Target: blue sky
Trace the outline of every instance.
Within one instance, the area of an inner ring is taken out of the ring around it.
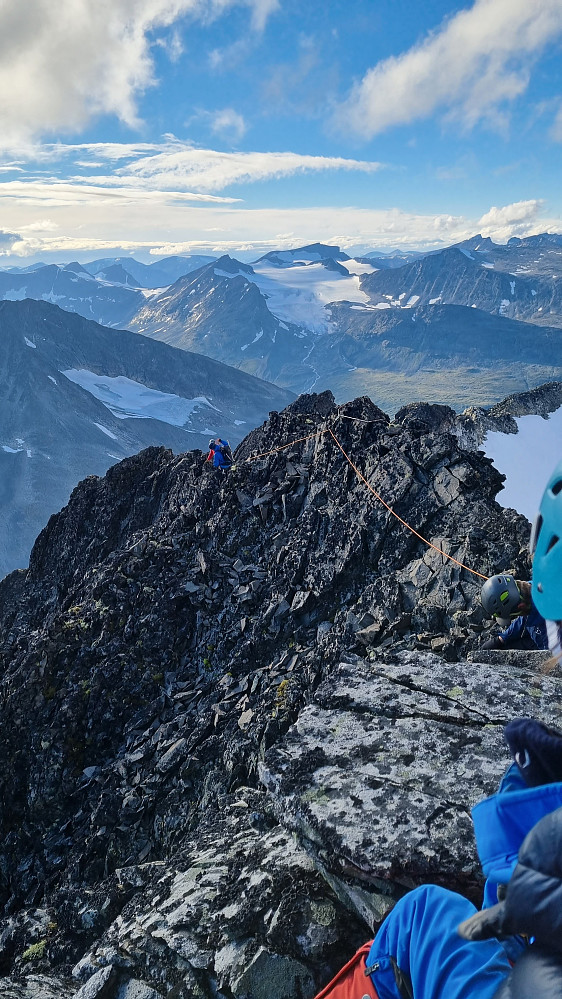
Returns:
[[[0,266],[129,254],[146,260],[170,253],[230,253],[250,258],[270,249],[321,240],[358,253],[373,248],[434,248],[483,232],[497,241],[541,231],[562,231],[561,156],[562,149],[561,0],[480,0],[464,4],[443,0],[325,0],[324,4],[289,0],[133,0],[6,0],[0,11],[0,88],[5,98],[0,113]]]

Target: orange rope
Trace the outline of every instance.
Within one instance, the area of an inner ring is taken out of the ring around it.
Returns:
[[[270,455],[287,448],[294,444],[308,440],[322,435],[328,432],[326,428],[318,432],[296,440],[290,442],[286,444],[266,452],[248,457],[246,460],[248,462]]]
[[[353,462],[340,443],[330,427],[313,434],[297,439],[266,452],[248,457],[245,461],[249,462],[278,452],[294,445],[329,433],[336,445],[358,477],[365,484],[369,490],[396,519],[413,534],[428,546],[463,569],[482,579],[487,580],[487,576],[471,568],[445,552],[420,534],[409,524],[398,515],[386,502],[379,493],[375,490]],[[375,422],[373,421],[359,421],[363,422]]]
[[[485,580],[489,578],[488,577],[467,566],[442,550],[436,546],[420,534],[398,515],[394,511],[375,490],[349,457],[332,431],[329,427],[328,431],[339,449],[342,453],[356,474],[373,494],[394,517],[404,526],[427,545],[436,551],[444,557],[452,561],[460,567]]]

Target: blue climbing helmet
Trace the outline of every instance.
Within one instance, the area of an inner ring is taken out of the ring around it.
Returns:
[[[507,574],[498,574],[489,578],[484,584],[481,591],[481,602],[487,616],[497,619],[500,624],[508,625],[512,619],[517,618],[522,612],[517,608],[524,601],[514,576]]]
[[[550,477],[545,490],[531,536],[531,552],[533,556],[532,596],[536,607],[545,619],[553,621],[562,621],[562,462],[560,462]]]

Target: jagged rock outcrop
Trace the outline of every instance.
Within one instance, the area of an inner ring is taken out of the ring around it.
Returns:
[[[470,407],[456,418],[454,431],[464,447],[477,449],[483,442],[488,432],[518,433],[516,417],[528,415],[539,415],[546,419],[562,406],[562,382],[555,381],[545,383],[527,392],[512,394],[501,402],[487,409]]]
[[[492,789],[506,761],[501,749],[501,722],[514,710],[555,720],[559,681],[501,668],[459,664],[485,625],[477,598],[481,581],[400,525],[356,476],[332,434],[386,503],[431,543],[478,572],[528,571],[528,523],[494,501],[503,479],[481,453],[462,450],[444,407],[409,409],[394,424],[366,398],[337,408],[330,393],[302,398],[252,432],[238,448],[235,470],[223,479],[192,452],[181,456],[153,447],[82,483],[37,539],[28,571],[13,574],[0,583],[0,721],[4,735],[0,751],[0,892],[3,957],[0,970],[25,999],[29,973],[67,977],[74,966],[81,999],[155,999],[151,995],[281,998],[279,979],[290,975],[303,996],[310,996],[371,930],[371,925],[406,886],[428,877],[476,893],[479,881],[468,819],[469,804]]]

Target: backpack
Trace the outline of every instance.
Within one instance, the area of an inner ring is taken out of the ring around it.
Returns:
[[[221,441],[221,444],[215,444],[214,449],[220,453],[227,464],[233,464],[234,460],[232,452],[229,443]]]
[[[372,939],[363,945],[324,988],[313,999],[378,999],[377,993],[366,969],[366,960],[373,943]]]

